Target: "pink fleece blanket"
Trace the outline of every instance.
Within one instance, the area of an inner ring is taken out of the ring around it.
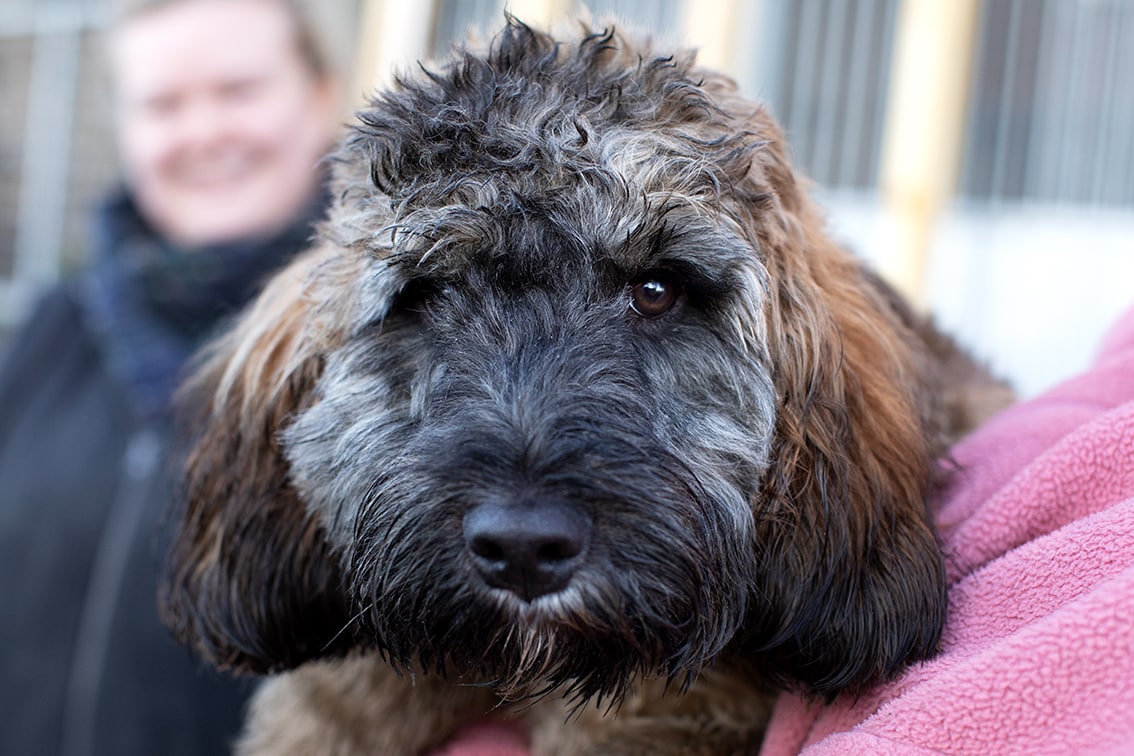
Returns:
[[[947,556],[950,608],[941,655],[910,670],[894,682],[826,706],[785,694],[777,704],[761,756],[847,754],[1078,754],[1089,753],[1134,754],[1134,313],[1132,309],[1112,330],[1091,370],[1042,396],[1004,411],[953,450],[964,471],[948,493],[939,520]],[[527,752],[522,734],[480,725],[451,743],[444,756],[519,756]]]
[[[949,493],[939,519],[947,555],[950,607],[941,655],[859,698],[821,707],[789,695],[779,701],[761,754],[901,754],[943,752],[958,754],[1033,754],[1134,753],[1134,309],[1112,330],[1095,365],[1088,372],[1038,398],[1005,411],[955,448],[954,455],[965,471]]]

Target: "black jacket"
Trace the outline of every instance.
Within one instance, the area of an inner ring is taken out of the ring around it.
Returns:
[[[168,412],[148,410],[136,400],[143,384],[172,387],[179,364],[168,356],[187,354],[238,301],[228,302],[207,316],[165,331],[165,313],[117,307],[140,279],[125,275],[106,301],[120,313],[100,326],[83,290],[84,275],[50,292],[10,343],[0,365],[0,718],[0,754],[150,754],[224,754],[237,731],[250,685],[210,671],[171,638],[157,617],[158,529],[167,513],[176,459],[169,454],[173,443]],[[248,278],[237,299],[246,300],[264,274],[306,242],[306,231],[283,240],[272,254],[240,275]],[[123,240],[121,216],[125,212],[134,234],[138,220],[127,198],[122,198],[103,216],[104,251],[112,260]],[[162,360],[118,359],[146,340],[119,338],[134,329],[160,341]],[[142,328],[131,321],[153,319]]]

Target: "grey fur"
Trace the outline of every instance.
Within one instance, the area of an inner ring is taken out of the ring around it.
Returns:
[[[335,158],[344,167],[372,165],[385,196],[360,191],[352,174],[327,230],[337,244],[370,253],[360,330],[328,360],[313,404],[283,436],[295,484],[345,560],[360,606],[381,607],[359,616],[395,660],[466,666],[489,658],[488,676],[517,690],[540,679],[577,684],[584,693],[617,692],[632,676],[651,671],[690,676],[731,641],[745,613],[751,584],[752,490],[768,463],[776,400],[762,336],[766,272],[721,195],[727,172],[744,154],[739,137],[660,128],[675,101],[629,91],[638,79],[626,76],[620,101],[588,101],[579,91],[500,79],[495,87],[516,87],[512,97],[497,96],[486,112],[455,97],[429,113],[408,92],[361,116],[366,124]],[[596,540],[568,595],[536,600],[525,632],[508,630],[515,607],[496,591],[477,585],[459,536],[462,515],[479,502],[501,496],[568,499],[594,519]],[[654,322],[637,319],[628,308],[628,284],[655,268],[689,277],[681,309]],[[665,87],[687,87],[672,118],[714,106],[672,70],[684,63],[651,62]],[[399,293],[425,287],[427,300],[399,301]],[[474,141],[463,154],[434,154],[464,140]],[[428,133],[431,126],[452,130],[447,143]],[[568,634],[563,626],[587,626],[587,633]],[[489,75],[471,64],[468,77]]]
[[[204,407],[186,477],[186,507],[163,597],[167,622],[217,665],[274,673],[360,650],[369,656],[302,667],[260,699],[255,739],[289,731],[294,706],[304,710],[309,726],[291,728],[321,744],[322,711],[305,685],[328,691],[346,738],[408,752],[431,746],[492,704],[445,681],[482,686],[507,700],[556,691],[577,702],[598,697],[636,711],[618,723],[602,715],[572,736],[553,709],[547,751],[574,737],[622,754],[682,721],[670,752],[716,753],[754,746],[773,685],[830,696],[886,678],[936,651],[945,617],[944,569],[929,513],[937,458],[947,440],[999,405],[1001,387],[829,238],[770,116],[721,75],[696,69],[689,53],[662,56],[607,31],[561,42],[511,21],[486,55],[462,51],[442,73],[425,72],[372,102],[332,156],[334,204],[319,247],[275,279],[252,311],[207,357],[188,393]],[[563,527],[553,577],[534,588],[495,571],[476,538],[486,510],[492,517]],[[677,296],[646,318],[634,298],[644,282],[661,283]],[[369,723],[410,711],[440,724],[393,723],[374,740]],[[378,693],[360,709],[350,701],[357,679]],[[422,681],[412,695],[394,680],[389,665]],[[276,715],[270,702],[281,690],[289,704]],[[678,704],[662,700],[674,688],[687,691]],[[737,696],[745,697],[741,718],[729,714]]]

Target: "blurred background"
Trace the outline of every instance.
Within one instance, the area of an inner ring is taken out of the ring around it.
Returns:
[[[1134,0],[594,0],[586,4],[594,17],[613,15],[654,35],[699,47],[703,63],[732,73],[744,91],[764,100],[785,126],[798,165],[813,178],[836,235],[874,264],[1028,396],[1085,367],[1106,325],[1134,301],[1134,16]],[[37,293],[85,257],[90,205],[118,176],[100,33],[108,17],[107,0],[0,0],[0,336],[23,316]],[[502,22],[503,0],[325,0],[315,5],[354,79],[356,99],[417,60],[439,58],[473,26],[488,36]],[[575,0],[511,0],[507,8],[533,25],[545,25],[578,10]]]

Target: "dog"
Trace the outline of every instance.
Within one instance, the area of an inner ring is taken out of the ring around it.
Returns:
[[[443,71],[424,70],[371,102],[331,156],[333,205],[315,248],[277,275],[233,329],[208,349],[182,396],[197,412],[161,608],[174,634],[219,668],[272,676],[253,702],[241,753],[416,754],[438,747],[462,726],[489,715],[524,723],[535,754],[719,754],[756,752],[775,691],[791,689],[826,699],[886,679],[937,650],[946,614],[945,577],[931,512],[933,493],[950,470],[936,462],[949,442],[1006,401],[1006,389],[830,237],[772,117],[721,74],[696,68],[692,52],[664,53],[608,29],[555,38],[510,18],[487,52],[459,51]]]

